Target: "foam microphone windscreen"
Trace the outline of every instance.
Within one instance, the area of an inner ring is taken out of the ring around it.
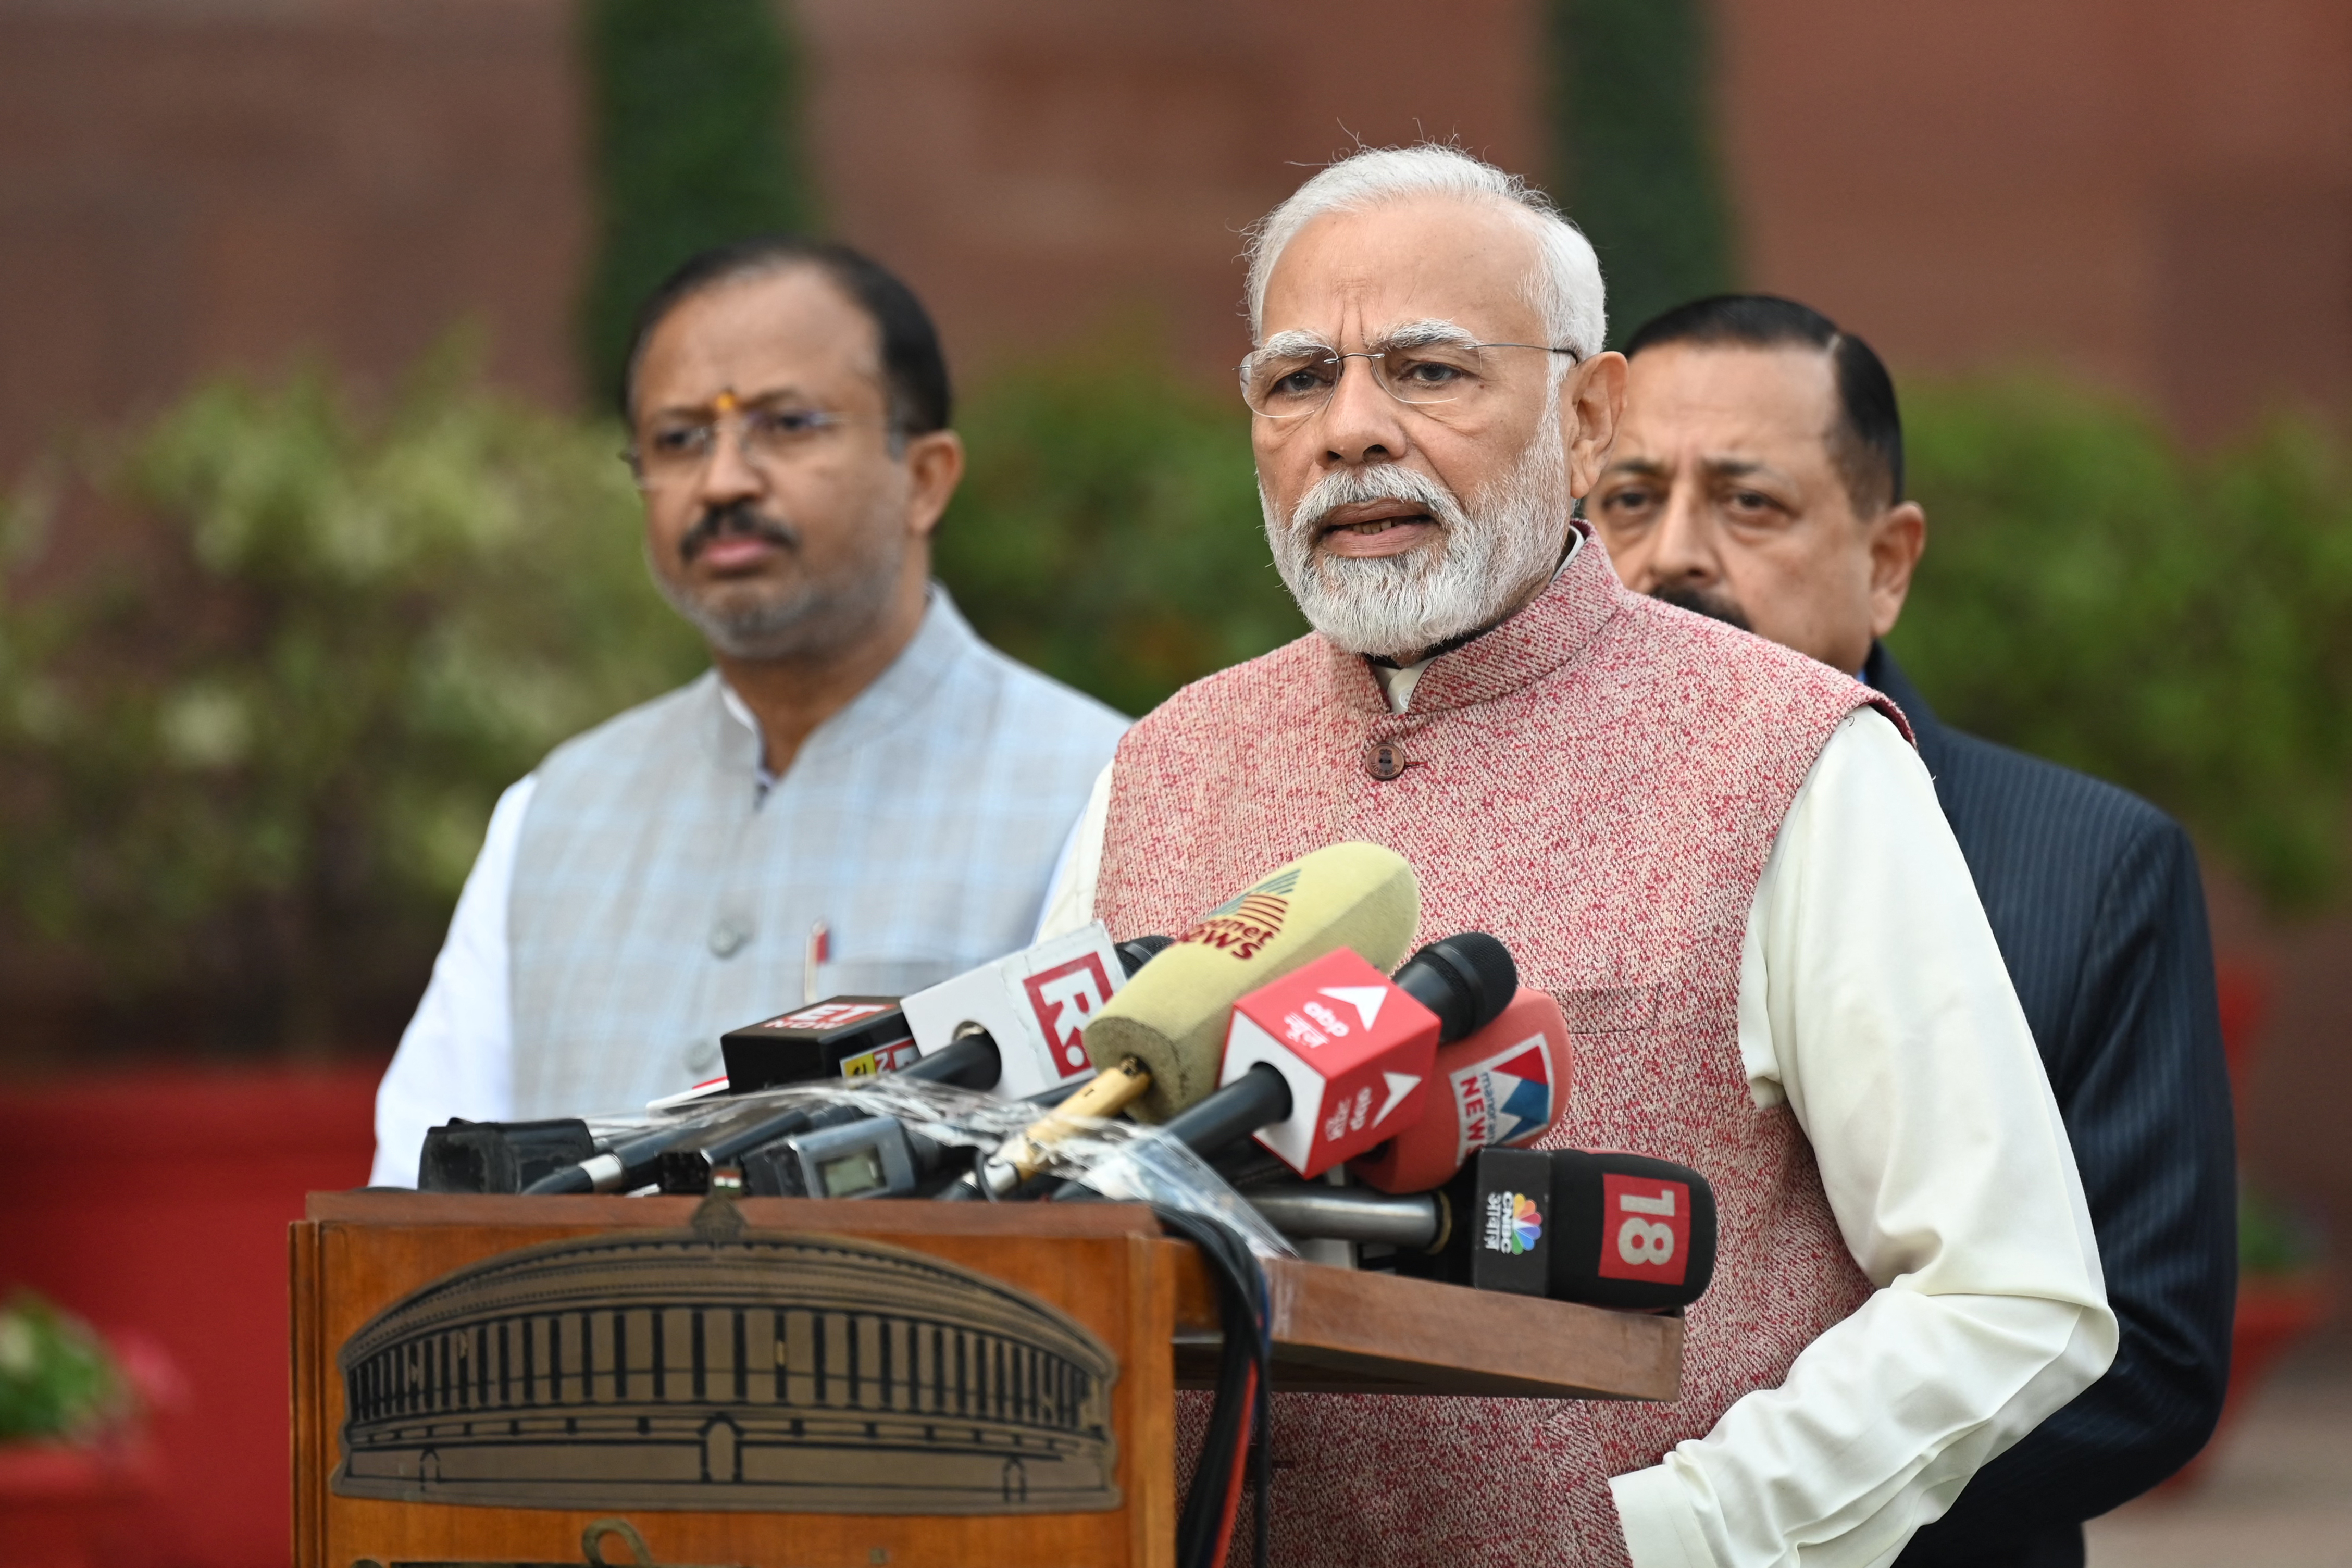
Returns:
[[[1349,1174],[1369,1185],[1393,1194],[1425,1192],[1445,1184],[1481,1148],[1531,1144],[1558,1123],[1567,1105],[1572,1064],[1571,1047],[1564,1017],[1557,1003],[1543,991],[1523,986],[1497,1019],[1465,1037],[1438,1047],[1432,1094],[1420,1114],[1381,1146],[1350,1163]]]
[[[1386,973],[1405,954],[1419,921],[1419,886],[1410,865],[1393,851],[1371,843],[1349,842],[1326,847],[1283,866],[1202,917],[1097,1012],[1085,1029],[1086,1048],[1097,1068],[1111,1069],[1129,1058],[1139,1058],[1151,1073],[1151,1086],[1134,1108],[1140,1120],[1163,1121],[1216,1089],[1231,1010],[1241,997],[1314,960],[1345,947]]]

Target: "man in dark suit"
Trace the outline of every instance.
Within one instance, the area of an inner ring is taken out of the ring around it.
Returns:
[[[1981,897],[2073,1141],[2122,1339],[2116,1362],[2099,1382],[1978,1473],[1944,1517],[1917,1532],[1899,1561],[1910,1568],[2081,1565],[2082,1522],[2149,1489],[2194,1456],[2212,1430],[2226,1382],[2235,1283],[2234,1145],[2201,884],[2188,836],[2160,811],[2118,788],[1942,726],[1878,639],[1895,626],[1926,538],[1925,512],[1902,496],[1902,437],[1892,380],[1869,347],[1808,307],[1766,296],[1724,296],[1686,304],[1647,323],[1631,339],[1627,404],[1609,467],[1585,508],[1625,583],[1853,671],[1903,708]]]

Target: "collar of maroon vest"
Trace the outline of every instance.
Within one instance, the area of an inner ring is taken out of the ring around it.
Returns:
[[[1432,661],[1412,689],[1410,711],[1416,715],[1471,707],[1524,689],[1583,655],[1604,626],[1618,613],[1626,595],[1602,546],[1587,523],[1580,520],[1571,523],[1585,536],[1582,547],[1535,600],[1492,629]],[[1333,689],[1346,707],[1375,717],[1389,714],[1386,700],[1365,658],[1324,642]]]

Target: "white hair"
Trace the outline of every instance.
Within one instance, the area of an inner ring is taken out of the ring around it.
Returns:
[[[1362,150],[1324,168],[1248,230],[1247,305],[1254,343],[1263,339],[1265,298],[1270,275],[1283,250],[1311,221],[1328,214],[1359,211],[1391,201],[1430,195],[1501,203],[1520,215],[1538,244],[1539,264],[1527,285],[1528,301],[1540,313],[1552,346],[1571,349],[1580,361],[1601,349],[1605,332],[1605,290],[1596,254],[1589,241],[1538,187],[1451,146],[1424,142],[1412,147]]]

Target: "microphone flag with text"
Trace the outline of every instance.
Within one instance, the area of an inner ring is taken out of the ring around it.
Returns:
[[[1068,1134],[1076,1117],[1108,1118],[1129,1109],[1141,1121],[1163,1121],[1214,1090],[1234,1005],[1262,985],[1342,949],[1385,968],[1401,957],[1419,920],[1419,886],[1409,864],[1392,850],[1365,842],[1328,846],[1277,868],[1202,916],[1097,1011],[1084,1029],[1084,1046],[1098,1075],[1059,1110],[1008,1143],[950,1197],[1008,1193],[1045,1166],[1049,1145]]]

